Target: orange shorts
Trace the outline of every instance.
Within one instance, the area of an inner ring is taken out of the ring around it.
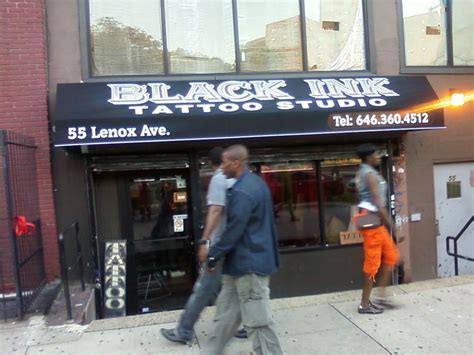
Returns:
[[[364,262],[363,269],[364,273],[368,274],[370,278],[374,279],[379,269],[381,264],[391,267],[395,266],[398,262],[399,258],[399,252],[388,231],[384,226],[382,226],[372,229],[360,230],[364,238],[363,246],[364,252]]]

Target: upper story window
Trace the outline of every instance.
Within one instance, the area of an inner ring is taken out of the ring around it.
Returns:
[[[161,22],[161,13],[159,0],[142,0],[134,3],[124,0],[89,0],[90,44],[90,68],[92,76],[127,75],[141,75],[164,74],[163,49],[163,40]]]
[[[207,1],[193,0],[184,1],[165,1],[168,52],[170,73],[220,73],[235,72],[236,68],[232,11],[232,0],[211,0]]]
[[[409,67],[413,66],[436,67],[474,66],[474,47],[473,43],[474,25],[474,3],[470,0],[403,0],[402,4],[405,66]]]
[[[239,44],[242,72],[285,71],[303,71],[299,4],[298,0],[239,0],[237,4],[239,36]]]
[[[341,1],[327,0],[305,1],[306,30],[308,61],[308,68],[312,71],[341,71],[362,70],[366,69],[365,37],[364,32],[363,4],[361,0],[347,0]]]
[[[365,25],[363,12],[364,0],[158,0],[130,1],[126,0],[88,0],[89,48],[89,69],[91,76],[113,76],[267,72],[338,71],[358,71],[367,70]]]

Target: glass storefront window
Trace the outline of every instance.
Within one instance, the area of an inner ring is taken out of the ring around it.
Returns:
[[[201,200],[201,208],[204,222],[206,219],[208,209],[207,202],[207,198],[206,200],[209,185],[212,177],[214,175],[214,171],[211,166],[207,163],[207,159],[203,159],[201,162],[200,173],[200,186],[201,192],[200,190]],[[256,173],[257,169],[255,164],[249,164],[249,169],[251,172]]]
[[[164,72],[163,61],[163,43],[162,39],[160,1],[154,0],[144,0],[137,2],[133,2],[133,7],[128,0],[89,0],[90,20],[91,71],[93,76],[161,74]]]
[[[231,0],[209,0],[205,1],[195,0],[185,0],[181,1],[166,1],[166,16],[168,47],[171,73],[222,73],[235,71],[235,57],[234,36]]]
[[[474,1],[462,0],[460,1],[452,1],[452,20],[453,42],[453,64],[456,66],[474,66]]]
[[[301,28],[300,23],[299,4],[298,0],[239,0],[237,4],[241,63],[242,72],[292,71],[302,71],[302,64]]]
[[[272,196],[274,207],[274,212],[279,238],[279,243],[281,247],[296,247],[316,245],[320,244],[321,240],[318,213],[318,186],[315,168],[313,162],[296,162],[294,163],[270,163],[261,165],[261,176],[269,188]]]
[[[136,296],[137,309],[140,314],[155,310],[172,309],[181,307],[191,288],[193,280],[193,256],[189,241],[189,236],[191,229],[190,220],[188,216],[188,190],[185,175],[159,175],[155,173],[155,177],[136,178],[131,181],[129,186],[130,206],[130,217],[128,221],[133,229],[133,246],[129,250],[133,253],[134,281]]]
[[[321,163],[321,170],[323,207],[325,222],[325,243],[330,244],[340,244],[340,232],[355,231],[356,229],[352,222],[352,217],[356,211],[357,201],[357,195],[355,179],[356,174],[359,167],[357,159],[348,159],[346,160],[325,161]]]
[[[356,184],[356,175],[360,165],[360,159],[353,157],[321,160],[320,163],[308,160],[304,161],[276,160],[267,157],[260,163],[253,163],[249,166],[251,171],[260,175],[269,188],[272,197],[275,220],[279,239],[279,247],[284,248],[319,246],[332,246],[341,244],[341,233],[357,231],[352,219],[357,210],[358,198]],[[202,164],[200,172],[201,193],[203,205],[203,216],[207,211],[205,204],[208,185],[213,173],[212,169],[206,164]],[[324,224],[320,221],[320,216],[324,216]],[[318,165],[320,170],[318,175]]]
[[[403,19],[405,50],[405,61],[407,66],[447,66],[446,18],[445,6],[443,0],[421,0],[413,1],[403,1]]]
[[[314,71],[329,71],[362,70],[366,69],[365,41],[364,32],[364,24],[362,0],[316,0],[316,1],[305,1],[305,13],[307,49],[308,55],[308,69]]]

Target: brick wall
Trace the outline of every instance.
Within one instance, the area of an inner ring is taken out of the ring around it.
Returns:
[[[37,163],[38,185],[43,234],[43,243],[45,258],[45,266],[48,279],[50,280],[59,275],[59,257],[53,197],[50,152],[50,141],[48,123],[47,88],[47,70],[44,5],[43,0],[0,0],[0,129],[5,129],[33,136],[38,147],[37,152]]]

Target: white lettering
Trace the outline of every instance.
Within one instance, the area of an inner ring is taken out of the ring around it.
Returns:
[[[383,99],[371,99],[368,101],[370,105],[379,107],[381,106],[385,106],[387,105],[387,101]]]
[[[357,101],[359,105],[360,106],[362,107],[366,107],[367,105],[364,99],[357,99]]]
[[[223,104],[220,104],[218,108],[222,111],[225,112],[234,112],[239,110],[239,105],[238,105],[234,103],[227,103]]]
[[[201,98],[206,101],[211,102],[222,102],[224,101],[220,96],[214,89],[214,85],[210,84],[206,82],[191,82],[190,84],[191,88],[190,89],[185,97],[185,102],[197,102],[195,103],[202,102],[198,99]]]
[[[190,111],[189,109],[194,107],[194,105],[190,104],[184,104],[180,105],[175,105],[175,108],[177,108],[181,110],[181,113],[189,113]]]
[[[254,86],[255,92],[255,98],[259,100],[271,100],[276,99],[280,100],[289,99],[294,99],[294,97],[284,92],[279,89],[281,87],[286,87],[286,82],[283,80],[272,80],[266,81],[260,80],[250,81],[250,83]]]
[[[147,92],[147,85],[127,84],[107,84],[111,89],[111,98],[107,101],[115,105],[128,105],[139,104],[147,102],[149,98],[149,94]]]
[[[295,101],[295,103],[299,105],[304,109],[309,109],[309,105],[313,102],[309,100],[303,100],[301,101]]]
[[[369,97],[392,96],[398,96],[400,95],[384,86],[391,83],[387,78],[360,78],[354,79],[344,78],[342,79],[311,79],[303,80],[308,84],[310,91],[310,96],[317,99],[334,98],[344,98],[346,97],[359,98],[364,96]]]
[[[391,83],[387,78],[359,78],[355,80],[357,80],[362,88],[362,94],[368,97],[391,96],[399,96],[399,94],[383,86]]]
[[[148,83],[148,85],[151,89],[151,96],[150,101],[158,104],[163,103],[161,104],[168,103],[178,103],[183,102],[183,95],[177,95],[170,97],[168,91],[171,87],[163,83]]]
[[[242,93],[238,94],[235,92],[241,89],[251,89],[251,85],[245,81],[229,81],[218,84],[217,91],[221,96],[234,102],[240,102],[247,101],[253,98],[253,94],[251,92],[244,90]]]
[[[121,309],[125,306],[125,302],[123,299],[117,298],[110,298],[105,301],[105,306],[109,309]]]
[[[148,109],[148,106],[129,106],[130,111],[131,110],[134,110],[134,114],[137,115],[143,115],[145,109]]]
[[[247,111],[258,111],[262,109],[262,104],[255,102],[247,102],[242,105],[242,108]]]
[[[196,107],[198,107],[202,108],[202,111],[207,113],[211,112],[211,108],[215,107],[215,104],[197,104]]]
[[[140,136],[155,136],[159,135],[160,136],[170,135],[169,131],[168,133],[166,127],[160,126],[149,126],[145,124],[145,126],[144,124],[140,133]]]
[[[106,289],[105,295],[110,298],[122,297],[125,296],[125,291],[123,288],[119,287],[110,287]]]
[[[322,79],[325,83],[327,88],[327,92],[329,96],[335,98],[356,97],[364,97],[359,91],[357,87],[357,81],[350,79]]]
[[[344,99],[339,99],[341,100],[337,100],[339,106],[342,107],[352,107],[356,106],[356,102],[354,100]]]
[[[335,103],[334,100],[316,100],[315,102],[318,107],[321,108],[333,108],[335,107]]]
[[[283,110],[290,110],[294,108],[294,106],[292,102],[288,101],[280,101],[278,102],[277,103],[277,108]]]
[[[97,126],[91,126],[91,139],[106,138],[114,138],[135,137],[137,136],[135,127],[121,128],[107,128],[109,129],[104,128],[97,131]],[[111,260],[118,263],[123,262],[118,256],[113,256]]]
[[[173,114],[173,111],[170,109],[165,105],[158,105],[151,114],[158,115],[161,113],[169,114]]]
[[[307,79],[309,80],[304,80],[309,86],[311,92],[309,96],[319,99],[329,98],[324,89],[324,87],[325,83],[318,79]]]

